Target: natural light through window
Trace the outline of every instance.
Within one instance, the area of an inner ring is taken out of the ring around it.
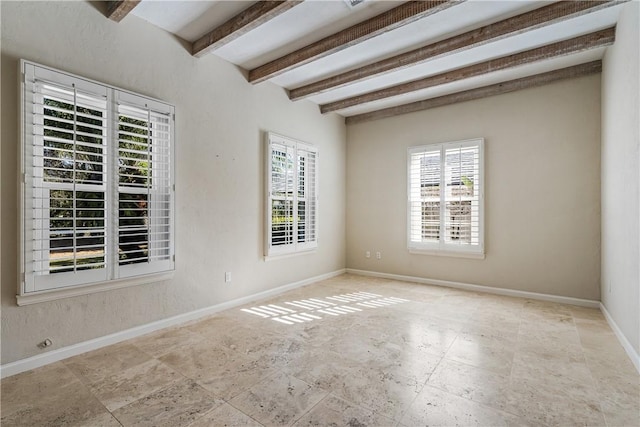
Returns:
[[[484,256],[483,229],[483,203],[484,193],[483,170],[483,139],[411,147],[408,152],[408,246],[410,251],[420,253],[450,254],[454,253],[472,256]]]
[[[381,295],[367,292],[356,292],[352,293],[330,296],[323,298],[310,298],[299,300],[288,301],[281,303],[256,306],[249,308],[244,308],[240,311],[289,325],[319,320],[328,316],[340,316],[360,312],[367,309],[374,309],[409,302],[409,300],[393,297],[385,297]]]

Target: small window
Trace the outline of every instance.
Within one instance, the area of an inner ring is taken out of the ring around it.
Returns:
[[[59,71],[22,61],[24,80],[22,98],[23,111],[22,166],[24,179],[22,192],[23,206],[23,234],[22,242],[23,276],[19,296],[72,288],[102,286],[125,279],[172,271],[174,267],[173,180],[173,106]]]
[[[483,194],[484,190],[483,173],[483,138],[465,141],[412,147],[408,151],[408,247],[411,252],[447,255],[466,255],[472,257],[484,257],[483,224]]]
[[[267,233],[266,256],[282,255],[311,250],[317,248],[317,210],[318,204],[317,177],[318,155],[317,149],[310,145],[271,133],[267,133],[267,160],[266,164],[267,178],[267,218],[266,225]]]

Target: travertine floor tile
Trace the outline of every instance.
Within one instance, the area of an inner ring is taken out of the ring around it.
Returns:
[[[255,385],[248,390],[229,401],[230,404],[264,425],[291,425],[326,396],[327,392],[282,372],[279,372]]]
[[[468,364],[474,366],[492,371],[501,375],[510,375],[514,354],[513,349],[502,345],[485,345],[475,341],[457,338],[445,355],[446,359]]]
[[[328,390],[345,380],[351,377],[364,375],[363,371],[369,368],[368,367],[343,355],[329,351],[321,354],[308,354],[294,361],[283,368],[283,372],[302,380],[321,389]]]
[[[185,379],[170,387],[160,390],[130,404],[116,410],[113,414],[123,426],[162,426],[171,427],[187,425],[202,416],[210,410],[223,404],[222,400],[216,398],[210,393],[191,380]]]
[[[543,357],[536,354],[522,351],[519,351],[515,354],[511,374],[513,378],[520,378],[524,379],[533,378],[544,378],[553,383],[571,384],[577,382],[593,387],[595,385],[592,376],[592,374],[583,358],[579,359],[568,357],[561,351],[555,356],[548,356]]]
[[[93,424],[114,425],[109,413],[106,409],[87,389],[79,380],[68,381],[65,374],[60,386],[52,388],[35,378],[31,385],[36,386],[31,393],[18,392],[16,397],[22,394],[23,404],[18,405],[10,400],[13,387],[3,388],[2,397],[2,412],[0,422],[3,426],[41,426],[45,425],[66,426],[91,425]],[[24,377],[13,381],[17,389],[21,389]],[[46,393],[42,393],[39,387],[40,383],[50,390]],[[38,371],[32,377],[38,377]],[[52,375],[51,371],[45,375]],[[9,400],[5,406],[5,399]],[[23,403],[30,403],[28,406]]]
[[[1,380],[1,426],[192,426],[232,426],[329,425],[414,427],[419,425],[546,426],[640,426],[640,376],[599,310],[347,274],[172,328],[107,347]],[[284,313],[271,310],[287,307],[298,319],[282,322]]]
[[[577,306],[569,306],[569,310],[572,314],[577,323],[578,320],[594,320],[603,324],[606,325],[606,321],[604,316],[601,311],[597,308],[592,308]]]
[[[202,340],[202,337],[190,331],[185,327],[173,328],[146,335],[142,337],[132,340],[131,343],[144,352],[154,357],[159,357],[169,352],[190,346]]]
[[[122,427],[122,425],[110,412],[105,412],[100,415],[93,417],[89,419],[85,422],[83,422],[79,425],[94,427]]]
[[[569,385],[565,382],[550,381],[547,377],[542,376],[528,379],[512,378],[511,384],[508,395],[507,411],[517,415],[533,423],[557,426],[601,426],[606,424],[600,408],[600,402],[597,394],[592,386],[575,383]]]
[[[24,411],[28,411],[39,400],[59,394],[61,389],[78,382],[78,378],[61,362],[57,362],[43,367],[22,373],[4,379],[0,382],[2,403],[0,407],[3,423],[5,418],[17,412]],[[36,401],[33,400],[34,396],[38,398]]]
[[[110,346],[68,359],[62,362],[79,377],[84,382],[91,383],[102,380],[108,377],[119,373],[124,370],[141,364],[151,359],[151,357],[130,343],[126,342]]]
[[[368,426],[375,427],[392,426],[396,424],[393,420],[381,416],[370,410],[359,407],[332,395],[328,395],[309,412],[294,424],[297,427],[313,427],[336,426],[364,427]]]
[[[605,396],[601,401],[601,405],[605,420],[608,426],[640,426],[640,396],[636,395],[636,399],[612,400]]]
[[[389,331],[389,340],[404,348],[411,348],[427,354],[441,357],[447,352],[459,334],[458,330],[454,329],[457,325],[453,325],[446,321],[440,319],[434,318],[421,317],[412,321],[405,322],[402,329]]]
[[[331,391],[335,395],[360,406],[376,411],[381,415],[398,421],[404,412],[415,398],[422,388],[424,384],[417,384],[413,379],[376,369],[369,369],[365,368],[352,375],[345,375],[331,383],[328,387]]]
[[[465,335],[479,336],[484,338],[490,340],[514,343],[517,341],[518,337],[519,326],[507,327],[500,323],[496,324],[495,323],[489,324],[482,322],[478,322],[468,321],[460,325],[459,330],[461,338],[466,339]]]
[[[499,307],[493,307],[489,309],[484,306],[481,309],[477,310],[470,315],[468,319],[468,323],[481,326],[483,325],[488,328],[494,328],[509,331],[517,331],[520,325],[520,312],[514,313],[505,312]]]
[[[527,314],[531,314],[533,313],[541,315],[551,315],[570,316],[571,312],[570,305],[552,302],[537,300],[525,299],[523,306],[523,311]]]
[[[207,342],[201,342],[196,345],[164,355],[159,360],[183,375],[194,380],[218,397],[225,399],[229,399],[245,390],[265,377],[275,372],[275,368],[260,360],[246,356],[228,348]]]
[[[505,409],[507,405],[507,394],[510,386],[509,375],[499,375],[494,372],[465,364],[444,359],[440,364],[428,380],[427,385],[440,389],[452,394],[469,399],[496,409]]]
[[[139,365],[126,369],[119,373],[95,382],[88,385],[89,388],[102,404],[112,411],[163,388],[167,387],[184,379],[184,377],[164,364],[156,360],[150,360]]]
[[[503,412],[486,407],[466,399],[445,392],[427,385],[420,393],[400,421],[402,425],[409,426],[509,426],[509,420],[515,418]]]
[[[232,315],[228,315],[226,312],[197,322],[193,322],[185,326],[185,329],[220,345],[230,346],[234,343],[228,341],[232,338],[245,337],[252,336],[256,330],[268,329],[269,325],[262,321],[261,318],[254,316],[249,316],[242,312],[234,311]]]
[[[188,427],[209,427],[213,426],[226,427],[262,427],[262,425],[250,417],[227,403],[223,403],[223,404],[210,411],[189,425]]]
[[[488,328],[485,330],[480,329],[472,330],[472,328],[465,328],[457,335],[457,340],[462,340],[479,346],[500,348],[514,350],[517,344],[517,333],[513,332],[506,332],[502,330],[491,330]]]

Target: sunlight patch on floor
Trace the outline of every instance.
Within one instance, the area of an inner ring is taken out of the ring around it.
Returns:
[[[336,295],[323,298],[310,298],[284,302],[280,305],[272,304],[256,306],[249,308],[244,308],[240,311],[289,325],[323,319],[319,314],[327,316],[337,316],[360,312],[364,309],[374,309],[407,302],[410,300],[393,297],[385,297],[381,295],[367,292],[357,292],[346,294]]]

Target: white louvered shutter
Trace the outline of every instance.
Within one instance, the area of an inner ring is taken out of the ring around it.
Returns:
[[[268,151],[266,163],[267,199],[267,213],[266,256],[279,255],[312,249],[317,246],[317,231],[318,223],[317,218],[318,192],[317,170],[318,158],[317,151],[314,147],[270,133],[267,135]]]
[[[479,255],[484,254],[483,228],[483,139],[413,147],[408,150],[408,206],[407,210],[408,246],[410,250],[430,252],[458,252]]]
[[[410,242],[417,243],[426,242],[435,244],[439,242],[440,236],[440,212],[441,198],[440,191],[441,169],[441,150],[426,147],[410,151],[409,157],[409,212]]]
[[[30,66],[25,69],[25,90],[33,96],[25,112],[25,177],[26,187],[25,210],[27,221],[24,233],[25,257],[30,268],[25,271],[25,287],[27,291],[37,291],[107,280],[107,240],[106,169],[108,117],[106,89],[96,84],[67,76],[58,76],[45,69]]]
[[[317,238],[316,234],[317,222],[317,215],[316,211],[317,203],[317,152],[314,147],[298,144],[297,149],[297,181],[298,185],[297,202],[297,234],[298,250],[310,249],[317,246]]]
[[[462,145],[445,149],[445,162],[446,166],[445,181],[446,188],[444,196],[445,208],[445,233],[444,240],[447,245],[479,246],[480,220],[480,212],[479,208],[481,187],[479,162],[480,158],[479,146]]]
[[[295,148],[281,141],[273,141],[269,144],[270,150],[269,196],[270,201],[269,208],[269,252],[274,253],[294,243],[294,214],[295,166],[294,160]]]
[[[121,279],[171,271],[174,267],[174,174],[173,155],[174,133],[174,106],[26,61],[20,61],[24,78],[21,94],[22,133],[21,240],[21,286],[17,300],[39,292],[71,287],[95,286],[101,289],[130,283]],[[141,280],[152,280],[151,275]]]
[[[117,175],[118,213],[117,218],[118,276],[122,277],[166,271],[173,269],[173,225],[172,221],[173,187],[173,174],[171,160],[173,125],[173,107],[129,94],[119,93],[117,107],[118,120],[117,137],[118,142],[117,155]]]

